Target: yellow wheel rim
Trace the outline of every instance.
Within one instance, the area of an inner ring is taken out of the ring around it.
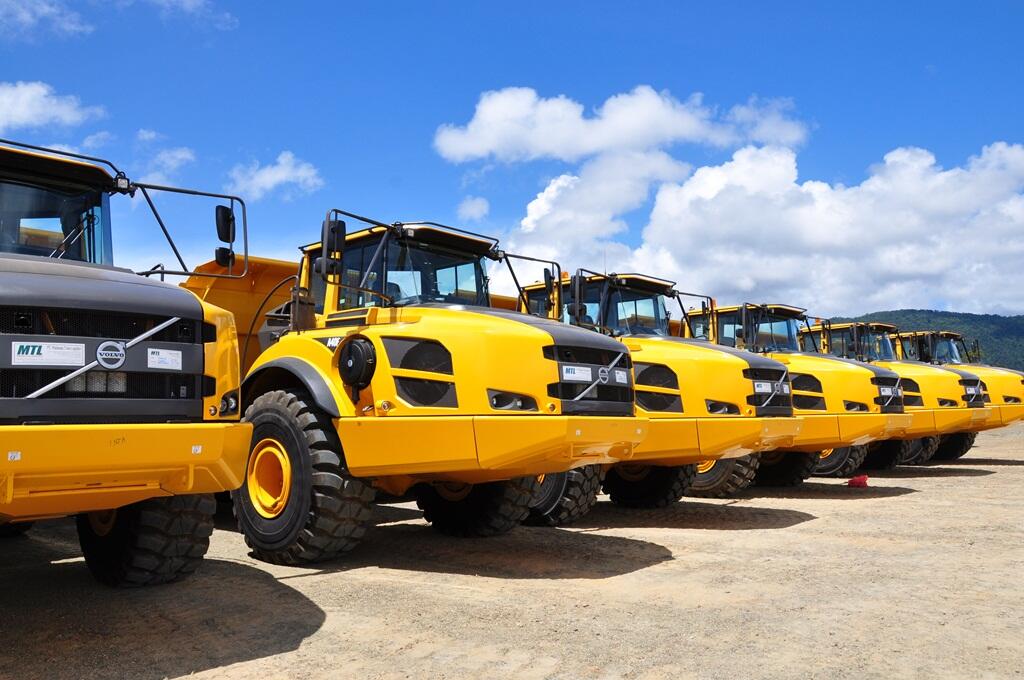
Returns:
[[[272,437],[258,442],[250,455],[247,473],[247,485],[249,497],[253,506],[260,515],[269,519],[278,517],[286,506],[290,492],[291,478],[291,466],[285,447]]]
[[[92,512],[87,515],[90,527],[97,536],[103,537],[108,535],[112,530],[115,524],[117,515],[116,509]]]
[[[835,451],[835,448],[829,448],[821,451],[820,456],[821,459],[825,459],[832,455]]]
[[[697,463],[697,474],[703,474],[709,472],[715,465],[717,461],[713,460],[707,460]]]

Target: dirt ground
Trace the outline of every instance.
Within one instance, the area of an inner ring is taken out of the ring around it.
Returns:
[[[0,545],[0,678],[157,678],[190,675],[212,678],[451,678],[474,677],[557,678],[1022,677],[1024,664],[1024,426],[980,435],[977,446],[960,462],[874,474],[867,489],[847,488],[840,480],[813,481],[793,490],[752,493],[731,501],[688,500],[666,511],[626,511],[603,501],[582,524],[571,529],[523,528],[496,539],[458,540],[435,535],[411,506],[384,507],[366,543],[345,559],[315,568],[276,568],[253,560],[225,517],[201,572],[184,583],[135,591],[113,591],[93,583],[80,556],[73,528],[67,521],[48,523]]]

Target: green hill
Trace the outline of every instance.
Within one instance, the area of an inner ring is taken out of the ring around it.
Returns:
[[[976,338],[980,341],[984,363],[1024,370],[1024,315],[1006,316],[925,310],[905,309],[870,313],[856,318],[856,320],[881,321],[895,324],[902,330],[949,330],[961,333],[970,341]],[[851,319],[838,319],[834,321]]]

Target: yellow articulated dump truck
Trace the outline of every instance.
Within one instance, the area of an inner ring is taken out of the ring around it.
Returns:
[[[1015,370],[989,366],[981,363],[980,352],[977,342],[969,349],[961,334],[950,331],[914,331],[894,333],[898,352],[902,358],[936,365],[955,372],[974,374],[981,379],[986,406],[991,408],[991,416],[983,422],[974,424],[964,431],[942,435],[934,459],[939,460],[950,460],[959,458],[972,448],[979,431],[1001,427],[1020,420],[1024,417],[1024,374]]]
[[[491,308],[486,265],[489,261],[512,263],[494,239],[434,223],[385,223],[333,209],[324,221],[321,242],[304,248],[299,269],[272,286],[264,272],[247,301],[236,281],[187,283],[205,299],[235,312],[261,350],[249,367],[242,387],[245,417],[254,427],[245,484],[232,498],[241,529],[257,557],[273,562],[297,563],[326,559],[353,547],[366,531],[377,489],[396,496],[410,491],[434,528],[453,535],[484,536],[506,532],[524,520],[542,476],[588,465],[628,460],[647,432],[647,420],[634,415],[632,365],[628,349],[610,338],[554,321]],[[264,304],[291,285],[287,300],[263,314]],[[366,227],[347,234],[345,219],[359,221]],[[272,260],[256,264],[272,270]]]
[[[904,413],[903,396],[898,374],[879,366],[802,350],[799,333],[800,326],[808,324],[804,309],[785,305],[742,305],[717,308],[712,302],[706,309],[689,311],[689,332],[717,343],[766,355],[786,365],[791,380],[794,413],[802,418],[801,430],[793,446],[763,454],[753,482],[765,485],[792,485],[800,483],[814,473],[822,461],[850,447],[863,447],[873,441],[902,435],[912,424],[912,416]]]
[[[674,310],[685,323],[682,295],[673,282],[639,274],[600,274],[581,269],[552,296],[550,286],[538,284],[526,287],[528,310],[611,336],[623,343],[633,356],[638,413],[650,419],[649,437],[635,449],[632,460],[610,466],[594,466],[562,475],[546,477],[531,512],[532,522],[560,525],[579,516],[571,510],[591,508],[601,484],[613,503],[630,507],[665,507],[692,491],[697,464],[717,463],[725,479],[725,487],[744,487],[753,475],[757,459],[748,454],[792,445],[800,429],[800,419],[794,418],[786,366],[767,357],[702,341],[684,339],[678,325],[673,333],[671,319]],[[736,464],[751,459],[755,465]]]
[[[985,404],[980,378],[966,371],[953,371],[919,362],[898,359],[890,337],[897,331],[894,325],[876,322],[858,322],[836,323],[824,321],[801,331],[804,349],[871,363],[899,374],[906,412],[913,417],[913,424],[899,437],[870,444],[865,458],[848,455],[834,461],[824,457],[818,473],[845,477],[861,466],[871,469],[890,468],[900,464],[922,464],[932,458],[940,443],[941,436],[964,431],[987,420],[992,412]]]
[[[145,198],[173,250],[178,253],[151,196],[157,192],[204,196],[220,202],[216,209],[218,235],[227,244],[216,255],[229,269],[244,273],[244,263],[234,264],[234,206],[245,207],[239,198],[132,182],[108,161],[4,141],[0,154],[0,535],[20,534],[36,519],[76,515],[78,534],[88,568],[102,582],[113,585],[141,585],[168,582],[193,572],[207,551],[215,507],[213,493],[236,489],[242,482],[251,426],[240,422],[239,397],[240,379],[236,330],[232,315],[179,288],[144,275],[189,273],[187,267],[137,273],[113,266],[111,204],[118,195]]]

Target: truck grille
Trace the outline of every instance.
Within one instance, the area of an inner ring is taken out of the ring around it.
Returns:
[[[560,380],[547,386],[548,396],[562,400],[562,413],[569,415],[601,415],[632,416],[634,412],[634,394],[631,375],[632,364],[628,350],[624,347],[618,350],[580,346],[552,345],[543,348],[543,357],[558,363]],[[591,380],[596,378],[617,359],[617,362],[610,372],[625,371],[627,376],[626,384],[616,381],[591,387]],[[563,379],[565,367],[575,367],[587,372],[592,378],[580,381]]]
[[[44,399],[160,399],[183,400],[195,399],[201,388],[199,384],[200,377],[193,375],[94,371],[87,373],[46,393]],[[0,398],[24,398],[38,389],[64,376],[68,372],[57,370],[4,370],[0,371]]]
[[[168,317],[87,310],[63,309],[42,309],[31,307],[0,307],[0,334],[63,336],[99,338],[117,340],[129,340],[166,321]],[[194,320],[182,320],[148,339],[154,341],[185,343],[203,342],[204,323]]]

